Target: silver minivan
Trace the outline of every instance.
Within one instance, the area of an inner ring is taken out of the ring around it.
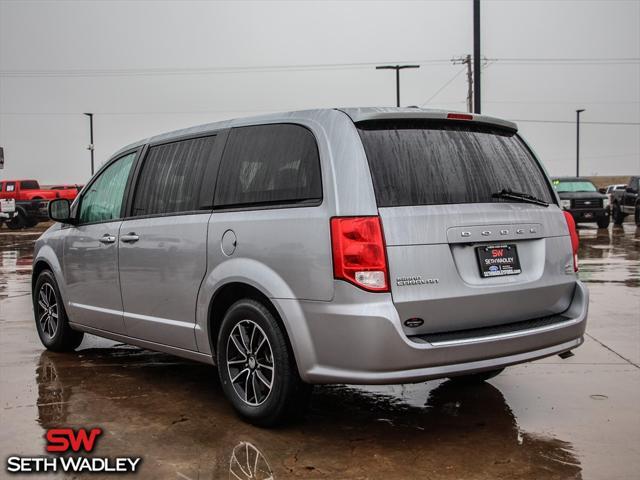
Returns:
[[[572,218],[561,210],[549,178],[513,123],[486,116],[409,108],[351,108],[302,111],[215,123],[156,136],[125,147],[104,164],[71,205],[64,198],[50,202],[50,217],[57,222],[36,242],[33,269],[33,305],[38,334],[46,348],[57,351],[75,350],[87,333],[216,365],[223,391],[241,416],[258,425],[273,425],[302,410],[314,383],[393,384],[448,377],[458,381],[484,381],[511,365],[571,351],[583,342],[589,294],[576,275],[578,238]]]

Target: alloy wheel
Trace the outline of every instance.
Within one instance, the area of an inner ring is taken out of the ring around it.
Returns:
[[[242,401],[251,406],[258,406],[265,402],[271,393],[275,376],[275,372],[272,347],[264,331],[258,324],[251,320],[245,319],[237,323],[233,328],[227,340],[226,359],[229,378],[236,393]]]
[[[43,283],[38,293],[38,321],[42,332],[48,339],[52,339],[55,335],[58,329],[59,321],[59,311],[55,292],[53,286],[49,283]]]

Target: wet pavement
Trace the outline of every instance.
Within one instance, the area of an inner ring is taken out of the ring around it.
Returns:
[[[272,431],[253,427],[238,419],[224,398],[213,367],[88,336],[75,354],[57,354],[43,350],[34,328],[30,300],[30,278],[33,243],[39,232],[0,232],[0,449],[3,466],[0,477],[10,477],[4,469],[8,455],[43,456],[45,430],[54,427],[100,427],[105,431],[93,453],[98,456],[143,456],[138,478],[183,479],[235,478],[284,478],[563,479],[640,479],[640,228],[627,224],[605,230],[581,227],[580,276],[591,290],[590,316],[585,343],[567,361],[555,357],[512,368],[486,383],[469,388],[446,381],[384,387],[325,386],[315,388],[308,416],[299,423]]]

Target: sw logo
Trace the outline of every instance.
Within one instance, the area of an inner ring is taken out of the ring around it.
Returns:
[[[46,449],[49,452],[66,452],[69,450],[76,452],[83,450],[90,453],[94,448],[97,437],[102,434],[102,429],[98,428],[93,428],[87,434],[87,430],[82,428],[75,432],[70,428],[63,428],[59,429],[52,429],[48,430],[45,436],[48,442]]]
[[[76,430],[69,428],[57,428],[48,430],[44,436],[47,442],[46,451],[55,455],[30,457],[12,456],[8,457],[6,469],[8,473],[30,473],[34,472],[47,473],[63,472],[68,473],[135,473],[141,462],[141,457],[118,457],[114,458],[74,455],[81,451],[89,453],[95,449],[98,439],[104,431],[100,428],[81,428]]]

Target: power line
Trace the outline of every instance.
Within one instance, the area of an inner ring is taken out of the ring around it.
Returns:
[[[610,63],[623,62],[640,62],[640,57],[500,57],[496,59],[502,62],[558,62],[562,63],[585,62]]]
[[[252,66],[203,67],[163,68],[150,68],[80,69],[4,70],[0,71],[0,77],[79,77],[142,76],[182,75],[202,75],[248,73],[265,73],[285,71],[305,71],[355,69],[365,69],[376,65],[392,63],[397,64],[438,65],[446,65],[450,63],[450,59],[425,59],[421,60],[385,62],[364,62],[313,64],[292,64]],[[606,58],[533,58],[500,57],[484,59],[499,65],[527,65],[539,64],[572,65],[591,64],[595,65],[634,64],[640,64],[640,57]]]
[[[68,69],[46,70],[8,70],[0,71],[0,76],[9,77],[35,77],[39,76],[62,77],[123,76],[183,75],[202,75],[244,73],[250,72],[263,73],[285,71],[306,71],[352,69],[364,69],[379,65],[386,62],[357,62],[351,63],[304,64],[294,65],[296,64],[263,66],[209,67],[198,68],[194,67],[174,68],[147,68],[125,69]],[[409,62],[392,62],[395,63],[409,63],[421,65],[445,65],[449,63],[449,59],[427,59]]]
[[[504,104],[546,104],[544,105],[551,104],[569,105],[584,104],[596,105],[600,104],[635,104],[640,103],[640,101],[636,100],[621,101],[615,100],[617,101],[528,101],[506,100],[486,100],[485,103]]]
[[[540,123],[563,124],[568,124],[575,125],[576,121],[562,120],[548,120],[526,119],[512,119],[511,121],[515,122],[526,123]],[[602,125],[619,125],[636,126],[640,126],[640,122],[629,122],[607,121],[581,121],[581,124]]]
[[[462,73],[467,70],[466,66],[460,70],[443,85],[428,99],[424,102],[419,105],[421,106],[425,105],[428,103],[447,87],[449,85]]]

